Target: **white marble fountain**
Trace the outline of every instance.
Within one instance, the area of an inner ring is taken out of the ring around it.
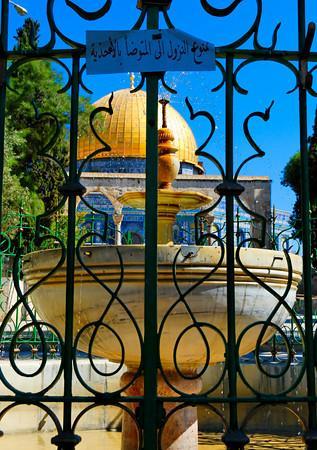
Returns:
[[[218,264],[222,255],[221,248],[216,246],[201,246],[181,247],[172,243],[172,227],[179,210],[199,208],[210,203],[211,199],[197,192],[187,192],[174,191],[171,185],[178,172],[178,161],[171,131],[163,127],[159,132],[159,177],[160,181],[158,199],[158,319],[160,324],[165,313],[179,297],[173,278],[173,264],[177,253],[177,280],[180,290],[184,292],[203,278]],[[119,246],[99,245],[82,246],[81,259],[105,286],[115,291],[119,283],[121,266],[118,251],[123,261],[124,273],[122,285],[117,295],[134,317],[142,335],[144,316],[144,245]],[[94,355],[103,357],[115,362],[122,362],[122,348],[112,329],[121,337],[125,352],[124,363],[129,369],[123,378],[123,384],[130,379],[140,363],[141,352],[139,337],[133,322],[120,303],[116,298],[103,320],[109,328],[100,327],[91,349]],[[184,297],[197,321],[210,323],[227,337],[227,313],[226,260],[225,253],[218,270]],[[248,325],[256,321],[266,320],[277,303],[277,299],[249,277],[236,263],[235,274],[236,320],[237,336]],[[103,314],[112,295],[88,273],[76,259],[75,276],[74,335],[87,324],[97,321]],[[181,301],[171,312],[162,330],[160,345],[160,358],[170,382],[186,392],[198,393],[201,387],[200,381],[182,381],[175,371],[173,351],[178,335],[193,322]],[[267,249],[243,248],[239,254],[245,267],[281,295],[285,290],[288,278],[288,268],[284,253]],[[41,319],[54,324],[63,335],[65,323],[65,295],[66,273],[65,264],[31,294],[31,299]],[[197,417],[195,409],[190,407],[175,414],[166,425],[162,440],[162,448],[173,450],[197,450]],[[206,363],[206,348],[198,330],[193,326],[180,340],[177,355],[178,366],[185,373],[192,373]],[[56,265],[60,256],[60,250],[54,249],[31,253],[26,256],[23,271],[28,285],[32,286]],[[213,364],[224,360],[225,349],[220,335],[209,329],[206,333],[211,352],[208,364]],[[296,290],[301,277],[302,266],[301,257],[291,254],[292,272],[292,284],[286,300],[291,308],[295,301]],[[132,450],[137,447],[137,433],[130,418],[125,414],[121,449]],[[240,346],[240,354],[246,354],[254,349],[261,327],[256,327],[247,333]],[[121,196],[121,202],[136,208],[144,208],[144,193],[130,193]],[[78,349],[87,351],[94,327],[88,327],[79,340]],[[159,376],[157,392],[161,395],[177,395]],[[274,323],[280,327],[289,315],[286,308],[281,306],[274,318]],[[126,392],[132,395],[143,394],[143,382],[141,376]],[[265,335],[265,341],[274,333],[271,327]]]

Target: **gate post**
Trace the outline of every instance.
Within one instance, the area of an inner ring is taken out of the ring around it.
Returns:
[[[158,356],[157,315],[157,197],[158,175],[158,85],[159,78],[157,74],[147,74],[146,81],[146,178],[145,227],[145,277],[144,306],[144,351],[143,355],[144,369],[144,435],[143,448],[148,450],[157,448],[157,378]],[[147,29],[157,29],[159,22],[159,6],[151,5],[146,2],[142,2],[142,7],[147,9]]]
[[[2,0],[1,21],[1,30],[0,53],[0,234],[2,231],[2,210],[3,184],[4,162],[4,152],[5,124],[5,118],[6,96],[6,80],[7,58],[6,54],[8,45],[8,28],[9,0]]]
[[[307,355],[306,360],[307,381],[308,407],[308,429],[304,436],[308,450],[317,450],[317,427],[316,404],[315,365],[314,358],[310,357],[314,354],[314,335],[312,317],[313,313],[312,306],[312,286],[311,282],[312,278],[311,241],[310,198],[308,148],[307,129],[307,63],[314,34],[313,30],[309,28],[306,36],[306,20],[305,0],[298,0],[298,25],[299,47],[300,56],[299,65],[300,80],[299,87],[299,113],[300,127],[301,183],[301,206],[302,218],[303,266],[304,297],[305,319],[305,339]]]

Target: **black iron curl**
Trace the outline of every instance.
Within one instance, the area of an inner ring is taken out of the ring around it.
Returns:
[[[83,80],[83,75],[86,70],[86,62],[81,68],[79,74],[79,83],[80,85],[86,93],[91,94],[93,94],[93,91],[88,88],[85,84]]]
[[[173,349],[173,356],[174,366],[176,371],[181,378],[190,380],[197,379],[205,373],[210,363],[210,349],[207,337],[204,331],[204,327],[210,329],[219,335],[224,345],[224,352],[226,352],[226,340],[222,332],[210,323],[201,323],[197,321],[186,299],[189,295],[203,283],[211,278],[218,270],[224,261],[225,253],[224,244],[218,236],[214,235],[212,236],[219,244],[219,258],[215,265],[211,268],[209,272],[199,280],[188,288],[183,293],[180,287],[177,277],[177,260],[183,249],[179,248],[175,255],[173,263],[173,281],[177,292],[179,296],[177,300],[168,308],[163,317],[160,324],[158,334],[159,341],[160,343],[166,322],[175,308],[181,304],[185,307],[192,324],[190,325],[180,332]],[[205,362],[202,369],[199,372],[192,375],[186,375],[179,366],[177,360],[177,352],[180,341],[185,333],[192,328],[196,328],[200,335],[204,343],[206,350],[206,355]],[[161,361],[161,357],[159,355],[159,366],[162,376],[167,384],[177,393],[181,395],[186,395],[186,394],[173,385],[166,374]],[[225,367],[218,381],[207,392],[208,394],[215,390],[219,385],[224,377],[227,368]],[[187,258],[191,258],[190,247],[188,247],[189,251]]]
[[[112,105],[114,94],[112,91],[111,97],[110,95],[108,106],[104,106],[95,108],[91,113],[89,119],[90,127],[95,137],[100,143],[102,147],[96,150],[87,156],[81,163],[78,169],[78,178],[79,180],[84,170],[87,163],[99,154],[103,152],[107,152],[111,151],[111,147],[99,134],[94,125],[95,117],[100,113],[107,113],[111,115],[113,114],[113,109]]]
[[[158,446],[159,444],[158,450],[162,450],[162,438],[164,430],[166,426],[166,425],[172,416],[178,412],[186,408],[195,407],[195,405],[189,402],[187,403],[181,403],[166,414],[162,421],[158,434]],[[213,405],[211,404],[205,404],[204,407],[208,409],[214,415],[219,418],[222,424],[224,430],[226,430],[230,427],[225,416],[222,411],[221,411]]]
[[[111,147],[103,140],[97,132],[95,127],[94,124],[94,120],[97,115],[102,112],[103,112],[107,113],[111,115],[113,114],[112,103],[114,95],[113,91],[109,100],[109,106],[107,107],[101,107],[95,108],[92,112],[90,116],[90,126],[93,133],[96,138],[103,146],[102,150],[106,151],[110,151]]]
[[[275,62],[280,64],[284,66],[290,70],[294,74],[296,81],[295,86],[291,89],[287,91],[287,94],[290,94],[297,90],[300,85],[300,75],[298,69],[289,61],[281,57],[273,56],[268,56],[266,57],[251,57],[245,60],[240,64],[239,64],[234,73],[233,78],[233,84],[237,92],[243,95],[247,95],[248,91],[241,86],[237,80],[237,77],[241,70],[252,63],[263,61],[270,62]]]
[[[6,327],[12,316],[22,304],[30,320],[27,323],[27,324],[19,328],[14,334],[9,350],[9,358],[12,368],[18,375],[26,377],[34,377],[43,371],[47,363],[47,352],[45,335],[42,328],[43,326],[51,328],[56,335],[63,348],[63,340],[58,330],[52,325],[38,320],[28,301],[30,294],[34,291],[54,274],[64,264],[66,257],[66,252],[62,242],[54,236],[46,235],[41,238],[41,243],[50,239],[58,240],[62,248],[59,260],[52,269],[23,293],[20,284],[22,273],[21,269],[22,265],[22,250],[20,247],[17,251],[13,261],[13,281],[18,299],[12,307],[7,313],[0,327],[0,338],[4,334]],[[31,327],[34,327],[38,334],[39,338],[39,343],[43,352],[43,356],[39,368],[30,374],[24,372],[19,369],[14,359],[14,350],[16,342],[20,334],[26,329]],[[0,367],[0,379],[8,389],[12,391],[16,394],[24,394],[14,387],[6,378]],[[62,373],[61,367],[55,378],[48,386],[36,394],[40,395],[44,394],[55,385]],[[63,353],[62,351],[61,366],[63,365]]]
[[[159,80],[161,80],[162,85],[166,90],[167,91],[172,94],[177,94],[177,92],[175,89],[168,85],[165,79],[165,72],[157,72],[156,74]],[[141,90],[143,87],[145,83],[147,74],[146,72],[142,72],[141,75],[141,79],[139,83],[134,89],[130,90],[130,93],[135,93]]]
[[[147,9],[146,7],[142,9],[138,18],[135,24],[133,25],[132,30],[139,30],[143,24],[145,19],[147,15]]]
[[[204,9],[211,15],[218,17],[224,17],[230,15],[237,7],[237,6],[241,4],[243,0],[235,0],[228,6],[224,8],[217,8],[213,6],[206,0],[201,0],[201,3]]]
[[[6,84],[8,89],[17,94],[19,94],[19,92],[11,87],[10,83],[10,79],[13,74],[18,70],[18,68],[33,61],[37,61],[46,60],[57,64],[62,67],[65,71],[67,76],[66,77],[66,82],[62,88],[57,91],[58,94],[66,93],[70,89],[72,82],[72,78],[71,73],[69,69],[66,64],[59,59],[52,56],[46,57],[45,58],[36,56],[30,56],[26,57],[23,57],[13,62],[8,69],[6,75]]]
[[[85,50],[85,45],[72,39],[64,34],[57,25],[55,20],[54,13],[54,8],[55,0],[47,0],[47,17],[50,29],[51,36],[49,41],[46,45],[41,48],[41,50],[51,50],[54,48],[56,41],[56,35],[66,44],[75,49],[83,51]],[[97,10],[92,12],[84,9],[79,6],[71,0],[65,0],[66,6],[73,10],[78,16],[84,19],[89,21],[93,21],[101,18],[105,16],[109,11],[111,7],[112,0],[107,0],[103,6]]]
[[[169,29],[175,29],[175,27],[170,18],[168,13],[166,9],[163,9],[163,14],[165,22]]]
[[[226,81],[227,77],[226,71],[223,65],[217,60],[216,61],[216,68],[217,66],[220,70],[222,78],[220,83],[215,87],[210,91],[212,92],[216,92],[220,90],[224,85]]]
[[[117,408],[125,413],[127,413],[130,418],[134,423],[137,429],[138,437],[138,448],[132,450],[142,450],[142,439],[143,433],[141,424],[139,419],[136,413],[130,408],[124,404],[119,402],[115,402],[110,405]],[[81,419],[90,411],[94,410],[97,408],[108,406],[97,403],[93,403],[84,408],[76,417],[72,426],[72,432],[75,433],[77,427]]]
[[[41,402],[35,401],[30,401],[30,399],[29,399],[23,403],[19,401],[14,402],[2,409],[0,413],[0,421],[3,419],[6,414],[16,407],[20,406],[21,404],[25,404],[29,406],[33,405],[40,409],[44,411],[46,416],[51,418],[56,428],[57,433],[62,433],[62,426],[58,418],[58,417],[51,408],[50,408],[45,404]]]
[[[93,21],[101,18],[108,13],[110,9],[112,4],[112,0],[106,0],[105,4],[99,9],[93,12],[90,12],[80,7],[70,0],[65,0],[66,5],[68,6],[72,9],[82,18],[86,20]]]
[[[278,33],[281,23],[277,24],[273,32],[271,45],[268,47],[261,46],[258,39],[259,30],[262,17],[263,4],[262,0],[256,0],[257,10],[256,16],[250,28],[239,38],[235,41],[225,46],[217,48],[220,49],[231,48],[238,48],[248,41],[248,40],[253,34],[253,41],[254,49],[259,50],[266,50],[272,52],[275,48],[277,43]],[[241,4],[243,0],[234,0],[228,7],[222,8],[216,8],[211,5],[207,0],[201,0],[202,7],[211,15],[217,17],[224,17],[228,16],[235,11],[236,8]]]
[[[268,408],[279,407],[289,412],[295,417],[298,424],[300,424],[301,428],[303,432],[307,429],[307,425],[305,419],[298,414],[298,413],[294,411],[292,407],[286,404],[282,404],[280,403],[276,405],[275,403],[269,404],[271,403],[267,403],[261,404],[262,403],[255,405],[246,415],[241,424],[241,429],[245,430],[249,424],[259,411],[261,412],[263,409]]]
[[[259,325],[262,325],[256,344],[255,355],[258,368],[264,375],[273,378],[278,378],[284,375],[288,370],[292,362],[291,347],[288,337],[282,329],[273,322],[274,318],[282,306],[283,306],[293,319],[304,342],[304,334],[302,326],[300,323],[293,310],[288,304],[286,300],[292,285],[293,271],[292,262],[288,252],[285,250],[283,251],[287,266],[288,280],[284,292],[280,294],[268,284],[252,272],[243,262],[240,255],[242,249],[246,242],[258,242],[254,237],[243,241],[238,246],[236,252],[236,260],[239,266],[246,275],[258,285],[264,289],[277,300],[277,304],[270,313],[266,320],[256,322],[246,327],[240,334],[237,340],[237,352],[245,334],[252,328]],[[264,369],[260,359],[260,347],[264,337],[269,328],[273,328],[279,332],[285,343],[288,357],[285,366],[281,372],[277,375],[271,374]],[[305,372],[304,364],[299,376],[290,387],[281,393],[285,394],[293,390],[296,385],[298,385]],[[240,374],[244,382],[253,392],[258,393],[247,381],[243,373],[239,362],[238,369]],[[260,394],[265,395],[265,393]]]
[[[225,177],[225,172],[221,164],[216,157],[205,151],[203,151],[209,143],[212,138],[216,128],[216,124],[214,118],[209,112],[205,111],[200,111],[195,113],[191,104],[187,96],[185,102],[189,110],[190,114],[190,120],[194,120],[198,117],[205,117],[209,121],[211,129],[209,134],[204,142],[194,151],[197,156],[202,156],[210,160],[217,167],[221,175],[223,181]]]
[[[83,268],[91,277],[98,284],[107,292],[110,298],[106,305],[104,310],[99,319],[91,323],[85,325],[76,335],[74,343],[74,347],[77,349],[81,337],[84,331],[88,330],[89,327],[93,327],[93,331],[89,341],[88,356],[91,365],[94,371],[103,376],[111,376],[117,373],[125,363],[125,350],[123,342],[121,338],[116,331],[105,322],[106,317],[114,302],[118,302],[133,324],[140,344],[140,351],[141,357],[139,366],[129,384],[122,387],[114,393],[104,393],[105,396],[117,394],[122,392],[133,383],[140,374],[142,369],[142,358],[143,340],[141,331],[134,317],[124,301],[120,299],[119,294],[124,278],[124,266],[121,253],[118,248],[116,251],[118,257],[120,270],[119,279],[117,283],[117,287],[113,290],[93,272],[89,266],[84,261],[82,255],[82,244],[92,237],[97,237],[104,241],[105,236],[94,232],[89,232],[80,238],[76,246],[76,256],[80,264]],[[119,343],[121,350],[121,360],[119,364],[119,369],[115,369],[113,372],[103,373],[97,368],[93,360],[93,347],[98,331],[102,328],[106,328],[115,336]],[[87,384],[81,375],[78,368],[76,355],[74,358],[74,369],[82,385],[92,393],[96,395],[100,395],[100,393]]]
[[[256,158],[260,158],[264,156],[265,152],[260,148],[252,137],[249,128],[249,123],[252,118],[257,117],[261,119],[266,122],[270,119],[270,115],[271,109],[274,105],[274,101],[272,101],[268,108],[267,107],[264,113],[258,111],[256,112],[250,113],[244,121],[243,127],[245,136],[246,136],[247,140],[251,146],[256,152],[256,153],[245,159],[240,165],[236,171],[234,178],[236,182],[242,169],[247,163]]]

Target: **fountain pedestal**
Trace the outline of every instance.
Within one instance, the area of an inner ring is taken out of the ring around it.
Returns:
[[[197,407],[188,406],[173,413],[166,423],[162,430],[161,445],[162,450],[198,450],[198,430]],[[123,414],[121,450],[136,450],[139,448],[137,428],[133,419],[126,411]],[[192,380],[184,379],[174,371],[166,371],[165,374],[171,384],[181,391],[188,394],[199,394],[202,388],[202,383],[200,378]],[[157,381],[157,395],[160,397],[174,397],[178,395],[175,392],[166,382],[160,373],[158,374]],[[144,379],[141,375],[130,387],[125,390],[125,395],[130,396],[144,396]],[[122,387],[130,383],[134,376],[134,372],[131,369],[122,375],[121,380]],[[180,404],[172,402],[166,402],[163,404],[166,416]],[[140,405],[137,403],[129,403],[129,407],[135,412]]]
[[[158,218],[158,225],[157,244],[173,244],[173,228],[176,222],[176,216],[180,211],[200,209],[212,202],[212,198],[195,191],[178,191],[173,189],[172,184],[175,180],[179,171],[180,165],[179,159],[177,154],[178,150],[173,143],[174,139],[173,132],[167,127],[166,118],[166,106],[169,102],[163,99],[159,102],[163,105],[162,113],[163,112],[162,128],[158,129],[158,151],[159,155],[158,162],[158,196],[157,200]],[[120,203],[133,208],[145,210],[145,192],[133,192],[129,191],[124,194],[118,199]]]
[[[176,222],[176,216],[180,211],[197,209],[207,205],[211,202],[211,198],[205,195],[195,191],[175,191],[171,189],[158,189],[158,233],[157,240],[158,244],[173,244],[173,228]],[[128,192],[122,195],[118,200],[123,204],[136,209],[144,209],[145,205],[145,192],[140,192]]]

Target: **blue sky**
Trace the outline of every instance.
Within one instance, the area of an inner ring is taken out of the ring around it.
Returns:
[[[289,95],[285,94],[294,84],[294,76],[286,69],[275,63],[256,63],[244,69],[238,78],[242,86],[250,90],[247,96],[235,94],[235,159],[236,167],[242,160],[253,152],[244,137],[242,127],[244,118],[253,111],[262,111],[275,99],[270,121],[266,123],[258,119],[253,120],[251,128],[254,137],[266,154],[261,160],[256,160],[245,167],[243,175],[268,175],[272,180],[272,201],[278,208],[291,210],[294,199],[292,192],[280,185],[281,173],[290,156],[299,149],[298,114],[298,92]],[[176,27],[189,33],[208,40],[217,46],[227,44],[242,34],[252,22],[256,12],[256,0],[245,0],[229,18],[213,18],[202,9],[199,0],[173,0],[169,15]],[[188,96],[196,110],[207,110],[214,115],[217,125],[217,129],[208,151],[216,155],[220,160],[224,161],[224,90],[212,94],[211,89],[219,82],[219,72],[190,73],[169,73],[166,79],[178,89],[178,95],[170,97],[171,102],[189,121],[189,115],[183,99]],[[114,0],[110,12],[102,19],[96,22],[87,22],[77,17],[75,13],[65,6],[64,0],[56,0],[55,11],[56,22],[63,32],[76,40],[84,42],[86,30],[103,30],[130,29],[139,15],[135,7],[136,0]],[[272,32],[278,22],[282,22],[279,34],[277,49],[296,49],[297,41],[297,0],[263,0],[263,16],[259,38],[262,45],[270,45]],[[91,97],[93,101],[113,90],[125,88],[129,85],[129,75],[119,74],[117,75],[91,76],[85,78],[86,83],[94,91]],[[41,44],[46,43],[48,27],[45,12],[47,0],[19,0],[19,3],[29,10],[29,15],[41,23]],[[204,119],[197,119],[195,123],[191,123],[197,142],[201,144],[206,134],[206,123]],[[17,27],[22,25],[23,21],[12,8],[10,24],[10,43]],[[307,21],[317,19],[317,1],[307,0]],[[96,9],[104,4],[102,0],[78,0],[77,4],[88,9]],[[313,123],[314,112],[317,102],[309,97],[309,132]],[[213,0],[213,6],[224,7],[230,4],[230,0]],[[215,169],[204,162],[209,173],[217,173]],[[316,52],[317,46],[316,39],[312,47]]]

